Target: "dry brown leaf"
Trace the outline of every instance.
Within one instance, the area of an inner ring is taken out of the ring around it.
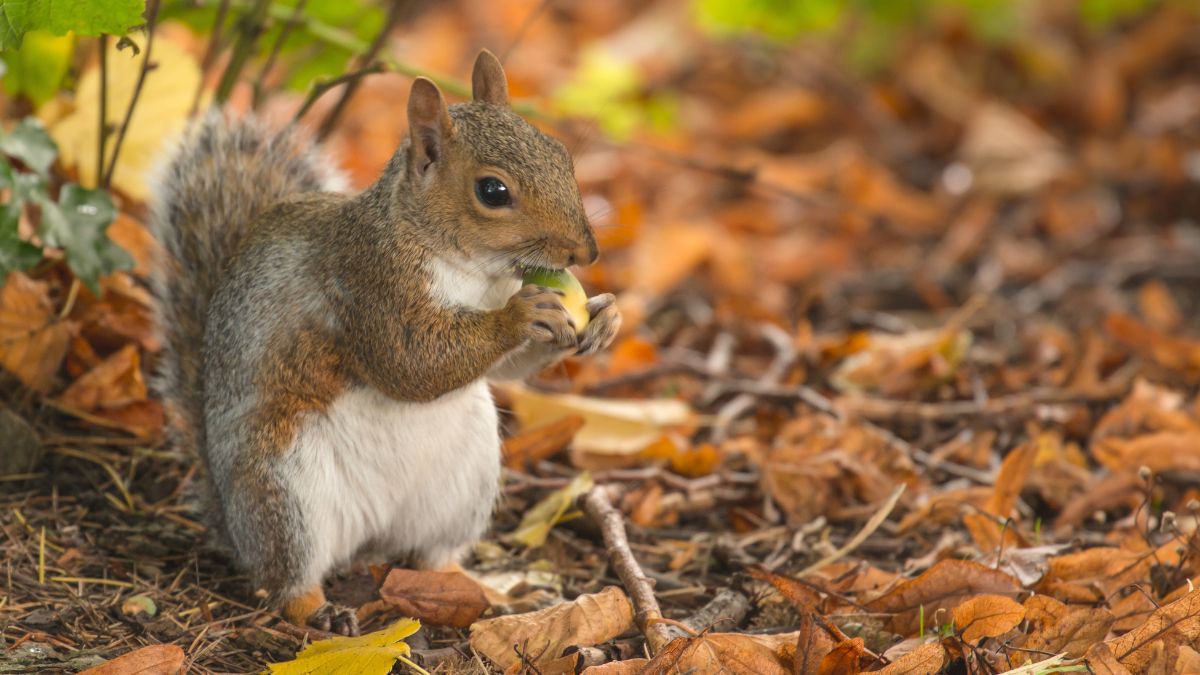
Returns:
[[[931,642],[919,646],[878,671],[871,671],[887,675],[923,675],[940,672],[944,666],[947,654],[945,649],[940,642]]]
[[[503,446],[504,465],[513,469],[520,469],[535,462],[547,459],[566,447],[584,424],[584,418],[579,415],[568,415],[562,418],[528,429],[506,440]]]
[[[1096,675],[1131,675],[1130,671],[1116,659],[1107,643],[1100,642],[1094,644],[1089,648],[1085,657],[1086,662],[1092,673]]]
[[[1200,652],[1187,645],[1179,645],[1177,660],[1170,672],[1177,673],[1200,673]]]
[[[697,225],[677,222],[646,229],[635,245],[633,255],[631,287],[657,297],[672,289],[691,275],[696,268],[708,258],[716,242],[716,228],[710,225]]]
[[[1024,193],[1037,190],[1063,173],[1068,165],[1059,143],[1020,112],[1004,103],[990,102],[978,107],[967,123],[958,153],[973,173],[974,185],[983,190],[1001,194]]]
[[[1044,627],[1050,626],[1071,612],[1067,605],[1053,598],[1043,595],[1032,595],[1023,604],[1025,611],[1025,619],[1035,626]]]
[[[103,361],[97,366],[74,382],[59,398],[63,404],[74,409],[89,412],[104,409],[115,409],[146,400],[148,391],[141,372],[139,352],[134,345],[129,344]]]
[[[582,670],[582,675],[641,675],[650,660],[643,658],[637,658],[620,661],[615,661],[596,666],[591,666]]]
[[[519,649],[536,665],[548,662],[558,657],[567,646],[591,646],[614,638],[633,626],[633,608],[625,594],[618,587],[610,586],[597,593],[581,595],[574,600],[531,613],[499,617],[476,622],[470,626],[470,643],[473,648],[504,669],[521,662],[514,648]]]
[[[860,638],[855,638],[838,643],[822,660],[818,671],[818,675],[838,675],[842,674],[855,675],[861,671],[861,662],[865,654],[864,640]]]
[[[418,619],[424,624],[451,626],[462,628],[470,626],[490,605],[480,584],[461,572],[400,569],[390,570],[380,589],[380,607],[369,607],[378,603],[369,603],[360,612],[375,613],[386,608],[401,615]]]
[[[1143,625],[1132,631],[1104,643],[1124,666],[1134,672],[1145,672],[1155,656],[1151,645],[1162,640],[1168,648],[1183,645],[1195,645],[1200,638],[1200,589],[1189,593],[1182,598],[1155,611]]]
[[[826,630],[817,625],[812,611],[798,608],[800,615],[799,627],[795,653],[793,661],[795,673],[812,673],[818,670],[827,654],[833,650],[835,643]]]
[[[71,339],[78,327],[75,322],[57,320],[49,295],[49,284],[33,280],[18,271],[9,274],[0,290],[0,364],[15,375],[30,389],[44,394],[49,392],[65,356]]]
[[[759,565],[754,565],[746,570],[751,577],[770,584],[800,612],[820,611],[821,599],[819,595],[809,587],[790,577],[774,573]]]
[[[1155,330],[1167,332],[1177,331],[1183,324],[1183,317],[1182,312],[1172,296],[1170,289],[1161,280],[1155,279],[1144,284],[1139,288],[1137,297],[1139,310],[1151,327]]]
[[[1029,635],[1020,647],[1040,653],[1066,654],[1074,658],[1082,657],[1090,646],[1104,639],[1115,620],[1114,614],[1103,608],[1077,608],[1069,611],[1055,621],[1046,623]]]
[[[159,644],[141,648],[81,672],[80,675],[175,675],[181,672],[185,658],[184,650],[176,644]]]
[[[948,559],[940,561],[917,577],[903,582],[882,596],[868,603],[867,607],[874,612],[885,612],[895,614],[888,623],[888,629],[903,635],[915,633],[919,625],[918,610],[923,606],[925,617],[933,617],[939,609],[950,610],[967,598],[981,593],[1013,595],[1021,589],[1019,583],[1009,575],[970,561]]]
[[[1025,545],[1013,527],[1002,527],[1000,523],[1011,516],[1018,496],[1028,480],[1038,451],[1038,445],[1029,441],[1009,453],[1003,461],[990,497],[984,508],[985,512],[996,517],[992,518],[979,514],[969,514],[964,517],[964,522],[976,543],[984,551],[994,550],[1002,546],[1008,548]]]
[[[955,607],[952,614],[955,627],[960,631],[961,638],[966,642],[973,643],[984,638],[997,637],[1006,633],[1016,627],[1023,619],[1025,615],[1024,607],[1008,597],[984,594],[975,596]]]
[[[1107,438],[1093,444],[1092,455],[1101,463],[1114,472],[1134,471],[1143,466],[1156,473],[1172,470],[1183,471],[1200,471],[1200,430],[1183,432],[1167,431],[1147,434],[1127,439]]]
[[[726,633],[711,633],[700,637],[675,639],[645,666],[642,675],[657,675],[718,672],[742,675],[785,675],[791,673],[790,659],[785,659],[776,651],[755,636]]]
[[[1107,316],[1105,320],[1106,329],[1112,337],[1138,354],[1157,363],[1164,368],[1194,377],[1200,370],[1200,342],[1169,335],[1144,325],[1128,315],[1115,313]]]

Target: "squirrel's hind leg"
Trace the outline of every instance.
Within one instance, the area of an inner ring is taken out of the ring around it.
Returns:
[[[356,612],[351,608],[335,605],[327,601],[322,587],[317,585],[284,602],[282,608],[282,614],[287,621],[299,626],[310,626],[328,632],[351,636],[359,635],[359,629]]]

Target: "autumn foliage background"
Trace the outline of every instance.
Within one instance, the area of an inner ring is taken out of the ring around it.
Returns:
[[[373,182],[403,136],[407,91],[414,74],[432,75],[454,99],[479,47],[503,58],[518,110],[569,146],[603,257],[577,274],[591,293],[616,292],[625,329],[609,353],[556,366],[525,386],[496,386],[507,434],[503,504],[463,575],[363,569],[335,582],[330,596],[357,607],[368,630],[414,615],[425,627],[406,641],[418,661],[446,672],[892,672],[1053,672],[1200,672],[1200,598],[1192,584],[1200,564],[1200,292],[1200,10],[1187,0],[834,2],[793,0],[334,2],[171,2],[105,0],[106,18],[57,16],[13,42],[35,20],[0,1],[3,88],[0,145],[0,365],[0,672],[78,671],[111,658],[108,673],[132,672],[148,663],[195,672],[248,672],[294,657],[308,637],[266,610],[219,550],[206,547],[203,519],[188,496],[196,464],[162,443],[162,406],[145,385],[160,351],[144,276],[154,247],[146,231],[147,171],[191,113],[217,99],[282,125],[298,114],[360,189]],[[641,627],[594,519],[580,513],[576,499],[598,484],[617,507],[667,623]],[[264,27],[241,69],[230,69],[251,19]]]

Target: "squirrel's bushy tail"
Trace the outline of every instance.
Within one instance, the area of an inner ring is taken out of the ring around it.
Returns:
[[[341,189],[343,181],[312,145],[307,143],[291,128],[275,133],[253,118],[234,119],[215,109],[193,123],[161,167],[153,192],[150,227],[161,248],[150,279],[157,299],[163,352],[155,385],[164,400],[172,443],[191,452],[202,451],[204,441],[202,355],[207,307],[228,258],[234,253],[252,221],[265,209],[285,197],[296,193]]]

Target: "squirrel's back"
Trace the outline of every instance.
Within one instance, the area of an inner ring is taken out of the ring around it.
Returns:
[[[327,159],[290,127],[276,133],[249,116],[237,120],[215,109],[194,122],[174,148],[161,169],[153,191],[150,226],[162,249],[150,277],[156,295],[164,348],[155,384],[166,405],[172,441],[178,446],[203,455],[203,413],[202,348],[208,306],[227,260],[234,254],[255,218],[283,198],[300,193],[343,190],[344,181]]]

